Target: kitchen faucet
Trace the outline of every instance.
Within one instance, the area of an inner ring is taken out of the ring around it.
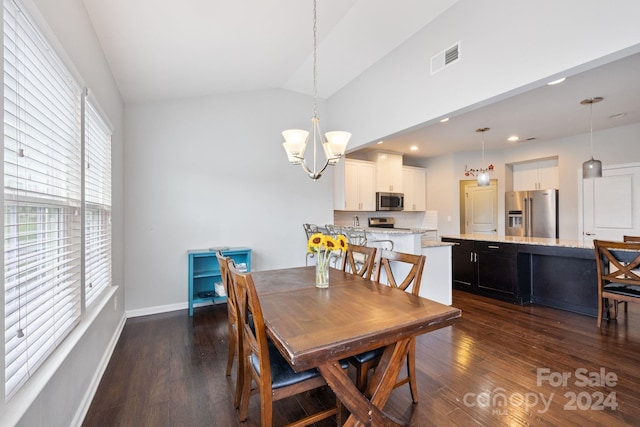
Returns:
[[[359,223],[359,219],[357,215],[354,215],[353,220],[353,226],[357,226],[361,225]]]

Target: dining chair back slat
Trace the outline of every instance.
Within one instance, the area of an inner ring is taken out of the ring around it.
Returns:
[[[424,255],[409,254],[382,249],[378,251],[373,280],[379,283],[383,283],[383,277],[386,277],[387,284],[405,291],[412,284],[411,294],[419,295],[420,285],[426,258]],[[410,268],[408,272],[399,282],[392,266],[393,264],[398,265],[404,265],[405,269]]]
[[[341,267],[342,271],[349,272],[353,274],[356,274],[366,279],[370,279],[374,268],[375,257],[377,248],[373,247],[370,247],[353,244],[349,244],[343,258]]]

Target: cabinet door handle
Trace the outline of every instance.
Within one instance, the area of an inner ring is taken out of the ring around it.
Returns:
[[[472,252],[470,252],[470,262],[474,262],[473,255],[474,257],[474,253]]]
[[[500,247],[496,245],[489,245],[488,248],[493,249],[499,249]]]

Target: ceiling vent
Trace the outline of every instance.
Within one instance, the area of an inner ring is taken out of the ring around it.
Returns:
[[[460,42],[457,43],[433,56],[431,59],[431,75],[435,74],[451,64],[457,62],[460,56]]]

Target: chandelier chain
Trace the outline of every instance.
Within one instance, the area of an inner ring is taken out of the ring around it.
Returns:
[[[313,112],[313,117],[316,118],[317,116],[317,0],[314,0],[313,15],[313,95],[314,99]]]

